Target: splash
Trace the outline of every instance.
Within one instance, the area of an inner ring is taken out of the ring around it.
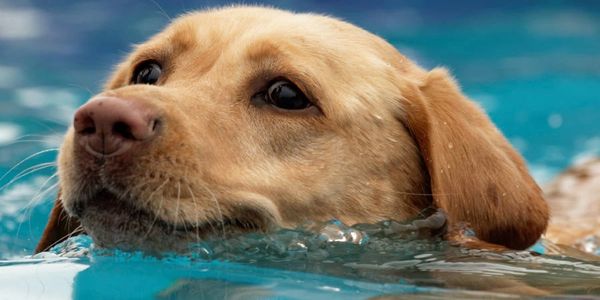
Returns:
[[[528,295],[562,295],[568,298],[574,295],[600,295],[600,289],[597,284],[600,279],[600,259],[594,260],[536,253],[529,251],[514,251],[496,252],[456,247],[444,240],[440,225],[445,223],[444,218],[434,213],[427,218],[403,223],[388,221],[375,224],[360,224],[348,226],[337,220],[308,223],[294,229],[280,229],[267,233],[249,233],[223,238],[215,238],[192,244],[186,253],[164,253],[158,256],[140,252],[127,252],[116,249],[101,249],[95,247],[90,237],[83,235],[72,238],[56,246],[49,252],[36,255],[35,259],[74,259],[92,264],[92,269],[108,266],[119,269],[121,265],[143,269],[159,267],[165,269],[180,268],[184,274],[174,275],[175,282],[156,290],[160,299],[229,285],[235,276],[237,268],[252,268],[252,274],[261,269],[261,280],[276,280],[264,274],[276,273],[293,281],[300,274],[313,274],[308,276],[327,276],[316,280],[320,282],[329,278],[336,278],[336,284],[318,284],[319,294],[326,288],[328,292],[353,294],[352,289],[394,295],[415,293],[434,297],[501,298],[511,294]],[[238,287],[241,294],[248,292],[262,294],[265,290],[250,283],[246,277]],[[193,271],[195,276],[188,275]]]

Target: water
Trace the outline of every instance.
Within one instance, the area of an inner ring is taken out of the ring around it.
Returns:
[[[25,259],[16,259],[0,262],[0,277],[5,293],[12,298],[40,295],[62,298],[101,299],[111,298],[208,299],[362,299],[387,295],[439,298],[503,299],[515,294],[524,295],[543,295],[547,292],[562,294],[558,299],[568,299],[580,295],[600,295],[600,261],[592,262],[579,259],[539,254],[527,251],[497,253],[479,250],[468,250],[450,246],[439,237],[417,231],[393,232],[387,223],[347,227],[337,221],[306,226],[294,230],[284,229],[268,234],[249,234],[223,239],[208,240],[192,246],[187,254],[162,254],[160,258],[137,252],[124,252],[112,249],[95,249],[90,238],[86,236],[75,237],[55,247],[49,252]]]
[[[0,194],[0,298],[66,298],[70,297],[177,298],[199,293],[216,298],[322,298],[363,299],[383,294],[418,293],[422,296],[468,298],[502,297],[515,291],[508,288],[523,285],[560,294],[599,295],[600,277],[597,258],[542,243],[536,249],[546,249],[548,254],[536,256],[523,252],[500,254],[475,252],[448,246],[443,241],[419,236],[379,236],[367,233],[368,239],[359,243],[320,241],[319,229],[309,228],[278,232],[267,236],[253,235],[197,246],[195,256],[172,256],[159,259],[136,254],[99,251],[83,237],[62,245],[44,257],[28,258],[41,234],[55,193],[54,162],[56,148],[75,108],[100,89],[102,82],[116,62],[128,52],[132,43],[141,42],[167,24],[169,18],[194,8],[218,5],[219,1],[101,1],[40,1],[0,1]],[[405,54],[427,67],[446,65],[458,79],[466,93],[481,104],[513,144],[524,154],[536,179],[545,183],[562,168],[588,156],[600,153],[600,4],[592,1],[547,1],[543,2],[503,1],[466,1],[459,3],[443,1],[383,1],[374,6],[372,2],[308,1],[284,1],[271,4],[299,11],[313,11],[339,16],[383,36]],[[43,152],[17,165],[22,160],[39,151]]]

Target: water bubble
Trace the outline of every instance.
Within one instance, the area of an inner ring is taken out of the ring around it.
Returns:
[[[331,221],[331,222],[320,229],[321,238],[329,242],[347,242],[355,244],[362,244],[365,240],[365,234],[351,227],[345,225],[339,221]]]

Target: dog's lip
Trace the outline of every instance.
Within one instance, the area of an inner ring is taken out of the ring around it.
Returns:
[[[242,220],[231,216],[223,216],[218,219],[209,220],[196,223],[185,222],[179,223],[174,223],[164,219],[149,210],[137,207],[125,199],[120,199],[111,192],[105,189],[102,189],[86,201],[80,201],[76,209],[75,217],[80,218],[85,218],[85,212],[88,208],[93,207],[97,209],[102,209],[117,210],[122,213],[133,219],[140,219],[151,220],[151,226],[155,226],[161,228],[166,234],[175,232],[199,234],[203,236],[206,235],[236,232],[257,231],[264,230],[259,222],[255,222],[247,219]]]
[[[92,147],[88,144],[83,144],[81,145],[86,151],[88,153],[94,157],[96,158],[103,159],[111,158],[117,156],[118,156],[128,151],[133,146],[132,143],[125,141],[121,141],[122,145],[117,151],[110,153],[107,154],[98,152],[91,148]]]

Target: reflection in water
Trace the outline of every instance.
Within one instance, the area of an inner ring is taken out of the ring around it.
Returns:
[[[156,299],[229,299],[233,300],[236,299],[243,300],[264,299],[273,296],[269,289],[254,285],[234,283],[227,281],[188,279],[180,279],[167,289],[162,291],[157,295]]]

